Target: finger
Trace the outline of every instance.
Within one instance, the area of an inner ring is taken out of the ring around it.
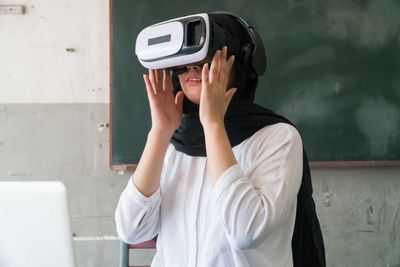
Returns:
[[[222,55],[220,60],[221,64],[220,62],[220,68],[224,68],[226,64],[227,60],[227,46],[224,46],[222,49]]]
[[[175,104],[180,113],[181,115],[183,111],[183,105],[184,95],[183,91],[180,91],[176,94],[175,99]]]
[[[211,65],[209,72],[210,72],[210,76],[209,79],[210,83],[213,83],[218,81],[218,73],[220,62],[221,51],[219,50],[217,50],[212,60]]]
[[[220,81],[222,77],[225,73],[226,66],[227,64],[227,46],[224,46],[221,50],[221,54],[219,62],[219,67],[218,71],[219,75],[219,79]]]
[[[173,86],[172,83],[171,75],[169,70],[165,70],[164,68],[163,73],[163,90],[166,91],[172,91]]]
[[[159,69],[156,69],[155,72],[155,80],[158,84],[161,80],[161,74]]]
[[[237,88],[232,88],[228,90],[225,95],[225,101],[226,107],[228,106],[237,90]]]
[[[229,67],[229,71],[233,65],[235,58],[235,56],[233,55],[231,56],[230,56],[227,62],[227,67]]]
[[[227,83],[229,79],[230,72],[232,68],[235,58],[235,56],[233,55],[229,57],[229,58],[226,62],[226,64],[223,70],[222,69],[223,75],[221,76],[223,76],[221,80],[222,82]]]
[[[208,63],[206,63],[203,65],[202,72],[202,91],[207,89],[209,85],[210,75],[210,71],[208,65]]]
[[[155,70],[154,69],[150,69],[149,72],[149,79],[151,83],[154,93],[155,94],[157,94],[157,86],[155,74]]]
[[[150,96],[154,94],[154,90],[153,89],[150,81],[148,76],[145,74],[143,74],[143,78],[146,86],[147,92]]]
[[[225,68],[225,67],[227,64],[229,59],[228,58],[228,50],[227,46],[224,46],[222,49],[221,63],[221,67],[220,67],[221,69]]]

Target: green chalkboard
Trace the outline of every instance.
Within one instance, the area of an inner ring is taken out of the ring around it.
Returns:
[[[262,36],[267,51],[268,65],[266,74],[260,79],[256,99],[257,103],[270,108],[287,117],[296,124],[302,135],[304,144],[311,161],[323,162],[352,161],[400,161],[400,1],[396,0],[272,0],[253,1],[245,0],[214,1],[208,0],[197,1],[179,0],[160,1],[138,0],[110,0],[111,12],[111,166],[124,166],[137,163],[143,150],[150,124],[150,112],[142,76],[146,71],[139,63],[134,53],[136,35],[146,26],[168,19],[196,13],[224,10],[239,14],[253,24]]]

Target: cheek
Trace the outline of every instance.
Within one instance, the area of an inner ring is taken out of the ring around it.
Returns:
[[[178,76],[181,88],[185,93],[186,90],[185,85],[184,81],[185,81],[184,77],[181,75]]]
[[[178,78],[181,85],[182,85],[184,80],[183,75],[178,75]]]
[[[179,78],[179,80],[182,90],[185,89],[185,84],[186,76],[184,75],[180,75]]]

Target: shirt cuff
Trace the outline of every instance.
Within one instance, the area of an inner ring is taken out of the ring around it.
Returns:
[[[235,164],[227,169],[218,179],[212,191],[212,202],[217,203],[221,197],[225,190],[227,190],[232,183],[239,179],[244,177],[245,176],[242,170],[239,165],[240,164]]]
[[[128,182],[125,192],[128,196],[130,199],[143,206],[151,206],[155,204],[159,200],[161,196],[161,193],[160,186],[151,196],[147,197],[140,192],[134,183],[132,177],[131,177]]]

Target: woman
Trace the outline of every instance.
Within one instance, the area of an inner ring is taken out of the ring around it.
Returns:
[[[224,47],[217,51],[211,61],[200,65],[189,65],[171,75],[169,71],[150,70],[144,78],[151,110],[152,126],[142,155],[135,172],[121,196],[116,212],[117,231],[122,240],[128,243],[139,243],[157,236],[157,251],[152,263],[154,267],[165,266],[252,266],[324,266],[323,244],[311,196],[312,192],[307,160],[304,154],[300,134],[286,119],[253,103],[258,79],[247,70],[240,50]],[[226,15],[214,15],[215,19],[241,44],[249,42],[241,24]],[[298,231],[293,232],[296,224]]]

